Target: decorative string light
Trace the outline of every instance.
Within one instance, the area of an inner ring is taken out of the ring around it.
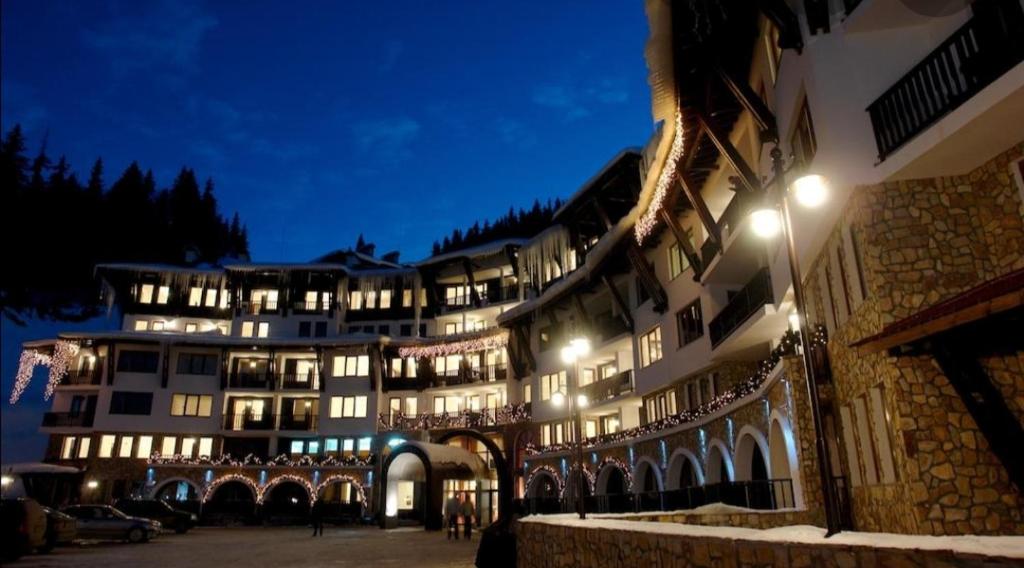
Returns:
[[[782,357],[795,354],[800,342],[800,335],[788,329],[768,358],[759,362],[755,374],[714,398],[692,410],[684,410],[678,413],[644,425],[621,431],[584,439],[582,444],[587,448],[626,441],[692,422],[719,411],[756,392],[767,379]],[[563,452],[573,448],[573,443],[560,443],[539,447],[528,443],[525,448],[528,455],[550,452]],[[823,346],[827,344],[827,332],[820,325],[811,335],[812,345]]]
[[[71,365],[72,359],[78,354],[80,347],[78,343],[64,340],[58,340],[54,347],[54,351],[50,359],[50,368],[48,382],[44,394],[44,399],[49,400],[57,386],[67,373]]]
[[[457,412],[427,413],[409,416],[399,410],[393,413],[379,413],[378,418],[378,430],[384,432],[394,431],[425,430],[447,428],[477,428],[485,426],[522,423],[530,420],[530,412],[529,405],[525,403],[509,404],[493,410],[493,413],[466,409]]]
[[[597,470],[599,472],[609,465],[617,467],[625,476],[625,486],[628,488],[632,488],[633,477],[632,474],[632,469],[629,465],[618,458],[613,456],[606,456],[600,463]]]
[[[674,118],[675,126],[674,137],[665,163],[660,173],[648,208],[636,221],[634,229],[635,238],[638,245],[642,245],[647,237],[652,233],[658,222],[658,214],[669,194],[669,189],[674,178],[678,163],[683,153],[685,145],[685,133],[682,122],[682,115],[677,107]]]
[[[327,487],[336,482],[349,482],[356,488],[358,500],[365,509],[366,505],[366,497],[364,488],[362,484],[358,479],[346,474],[332,474],[319,483],[316,488],[316,495],[318,495]]]
[[[31,381],[36,365],[43,365],[50,366],[50,356],[33,349],[24,349],[20,355],[19,364],[11,394],[9,400],[10,405],[16,404]]]
[[[508,341],[508,330],[499,328],[498,332],[489,331],[487,335],[476,337],[472,337],[428,345],[407,346],[399,348],[399,355],[403,358],[413,357],[419,359],[467,353],[507,347]]]
[[[250,487],[254,494],[258,498],[260,491],[259,487],[255,481],[248,476],[236,473],[229,473],[215,479],[204,487],[202,501],[204,503],[208,502],[219,486],[229,482],[236,481],[243,483]]]
[[[596,494],[596,479],[595,475],[591,470],[584,466],[582,468],[583,475],[587,483],[591,495]],[[573,478],[576,470],[580,468],[580,464],[573,464],[569,469],[566,480],[561,489],[560,495],[564,498],[566,497],[565,493],[568,489],[569,485],[568,480]]]
[[[312,456],[303,456],[296,460],[292,460],[287,454],[282,454],[272,459],[265,461],[253,454],[249,454],[240,460],[234,458],[229,454],[213,457],[202,456],[198,457],[178,454],[164,457],[157,452],[151,455],[148,461],[149,465],[181,465],[204,466],[241,467],[366,467],[373,465],[374,455],[363,458],[356,456],[346,456],[342,457],[326,456],[319,458]]]
[[[288,473],[279,475],[270,480],[258,488],[257,493],[257,504],[263,504],[267,495],[277,484],[288,482],[295,483],[305,488],[311,505],[315,502],[317,495],[316,489],[308,480],[301,476]]]
[[[556,482],[556,491],[560,496],[564,490],[565,483],[561,475],[552,466],[546,465],[540,465],[532,470],[527,477],[525,485],[528,492],[535,477],[537,477],[541,472],[551,476]]]

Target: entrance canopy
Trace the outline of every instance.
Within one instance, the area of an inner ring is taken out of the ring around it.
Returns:
[[[394,449],[388,470],[388,480],[399,480],[425,481],[427,464],[435,476],[445,479],[474,479],[487,476],[487,465],[480,456],[461,447],[417,441],[407,441]]]

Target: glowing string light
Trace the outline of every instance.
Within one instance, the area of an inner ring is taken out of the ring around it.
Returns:
[[[637,219],[634,229],[635,238],[638,244],[642,245],[647,237],[652,233],[658,222],[658,214],[669,194],[669,189],[673,181],[679,160],[682,156],[685,145],[685,134],[682,122],[682,116],[677,108],[675,115],[675,134],[666,161],[657,180],[650,204],[645,212]]]
[[[19,365],[12,390],[9,400],[9,404],[16,404],[31,381],[36,365],[50,365],[50,356],[33,349],[26,349],[22,351],[19,361]]]

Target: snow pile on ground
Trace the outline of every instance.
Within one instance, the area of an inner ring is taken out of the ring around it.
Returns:
[[[834,546],[858,546],[876,548],[915,550],[943,550],[959,553],[1024,559],[1024,536],[927,536],[884,533],[843,532],[826,539],[825,529],[807,525],[797,525],[764,530],[747,528],[693,525],[606,518],[590,518],[582,520],[572,514],[530,516],[519,520],[525,523],[536,523],[579,528],[616,530],[685,537],[719,538],[779,543]]]

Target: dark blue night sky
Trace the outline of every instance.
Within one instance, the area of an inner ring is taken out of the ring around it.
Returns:
[[[33,155],[47,131],[50,156],[66,155],[82,179],[97,156],[104,157],[108,186],[133,159],[154,171],[160,186],[168,186],[183,164],[215,179],[222,211],[238,211],[248,226],[252,256],[258,260],[304,260],[353,243],[361,232],[382,251],[399,249],[407,261],[427,256],[432,241],[483,218],[497,218],[509,208],[572,193],[622,147],[644,144],[652,129],[643,50],[647,29],[642,3],[617,0],[550,2],[391,2],[303,2],[298,12],[295,3],[265,2],[6,0],[2,1],[2,131],[22,123]],[[2,323],[3,461],[40,459],[41,375],[18,407],[7,406],[20,342],[75,327],[57,323],[18,329]]]
[[[252,257],[263,260],[306,260],[333,248],[350,245],[361,231],[382,250],[400,249],[407,261],[427,256],[431,242],[478,219],[498,217],[511,205],[529,207],[533,200],[568,195],[622,147],[644,143],[652,128],[643,51],[647,28],[642,2],[396,2],[383,9],[373,2],[302,3],[303,11],[286,2],[198,3],[194,1],[120,2],[10,0],[3,2],[2,115],[4,131],[18,121],[28,129],[31,154],[48,128],[50,154],[66,153],[82,178],[98,155],[105,157],[108,183],[133,159],[154,170],[159,183],[168,186],[181,165],[191,165],[201,177],[213,176],[223,211],[238,210],[249,227]]]

